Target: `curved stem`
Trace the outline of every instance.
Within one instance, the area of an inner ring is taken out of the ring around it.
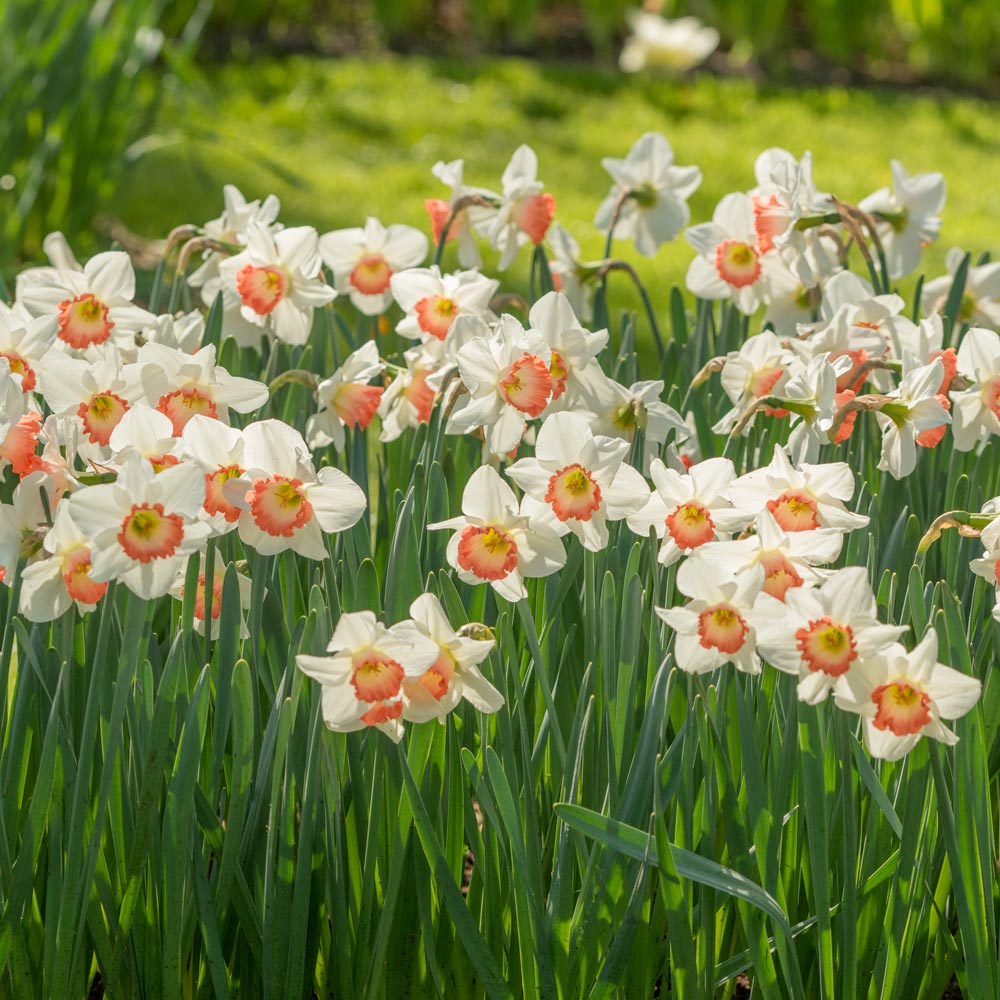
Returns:
[[[853,384],[859,380],[866,380],[869,373],[875,370],[884,370],[898,373],[900,370],[900,363],[876,358],[874,359],[869,359],[853,368],[846,377],[842,377],[848,386]]]
[[[489,307],[492,312],[497,313],[513,308],[526,313],[530,308],[527,302],[520,296],[515,293],[501,293],[493,297],[490,302]]]
[[[278,375],[268,385],[269,394],[273,396],[280,389],[289,384],[298,384],[308,387],[313,393],[317,390],[320,378],[316,374],[303,369],[290,369]]]
[[[449,236],[450,229],[462,211],[471,206],[495,208],[496,204],[494,200],[481,195],[464,195],[454,202],[442,228],[438,238],[432,263],[435,266],[440,266],[444,248]]]
[[[183,280],[191,256],[196,252],[203,249],[210,249],[228,255],[240,252],[243,248],[237,244],[225,243],[203,235],[186,240],[181,247],[174,273],[168,307],[168,312],[172,314],[177,310],[183,285]]]
[[[816,214],[815,215],[802,217],[794,224],[794,229],[801,231],[832,223],[839,223],[841,219],[840,213],[836,211]]]
[[[997,517],[992,514],[972,513],[960,510],[954,510],[939,515],[931,524],[918,543],[917,550],[918,554],[925,553],[934,542],[938,540],[945,529],[955,528],[962,537],[979,537],[983,529]]]
[[[857,396],[849,400],[838,410],[828,431],[828,437],[831,442],[835,441],[841,428],[850,415],[857,412],[872,412],[882,409],[886,402],[890,402],[890,398],[879,394],[869,394],[867,395]]]
[[[785,401],[778,396],[763,396],[757,398],[751,403],[747,407],[740,416],[729,435],[731,441],[742,435],[758,412],[768,407],[782,408]]]
[[[615,230],[625,203],[632,194],[632,189],[624,186],[615,202],[613,207],[604,249],[604,255],[605,259],[611,258],[611,254]]]
[[[626,262],[621,260],[609,260],[597,271],[601,281],[601,291],[604,292],[607,274],[611,271],[618,270],[625,272],[630,276],[639,294],[644,306],[661,359],[665,350],[651,301],[640,278],[634,268]]]

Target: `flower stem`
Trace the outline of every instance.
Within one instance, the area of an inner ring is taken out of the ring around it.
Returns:
[[[319,378],[316,374],[303,369],[290,369],[280,374],[269,383],[268,390],[271,396],[275,395],[278,390],[289,384],[298,384],[308,387],[313,393],[318,389]]]
[[[651,301],[640,278],[634,268],[626,262],[621,260],[608,260],[601,268],[599,272],[601,282],[599,294],[605,295],[606,281],[607,275],[610,271],[617,270],[627,273],[631,278],[642,300],[658,351],[661,358],[665,352],[664,344],[659,329]]]

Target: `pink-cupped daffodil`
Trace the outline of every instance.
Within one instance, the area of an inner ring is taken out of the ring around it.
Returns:
[[[842,357],[831,360],[825,352],[804,364],[796,363],[791,366],[789,378],[783,390],[781,406],[790,412],[793,425],[787,444],[788,455],[794,463],[816,463],[820,448],[831,441],[830,436],[840,404],[836,381],[853,366],[850,358]]]
[[[757,635],[758,650],[763,658],[778,669],[798,677],[798,699],[815,705],[828,696],[840,678],[872,656],[885,652],[907,628],[879,623],[876,602],[864,567],[848,567],[834,571],[819,587],[790,589],[782,602],[763,593],[759,595],[751,616]]]
[[[495,713],[504,703],[504,697],[484,676],[479,666],[496,646],[494,638],[473,638],[469,629],[454,630],[437,596],[427,592],[411,603],[410,612],[412,624],[421,633],[436,643],[439,653],[434,663],[418,677],[404,676],[402,680],[403,696],[403,718],[408,721],[423,722],[435,718],[442,719],[464,699],[480,712]],[[478,631],[490,635],[482,625]]]
[[[0,358],[0,474],[9,466],[16,476],[23,477],[37,470],[39,466],[36,451],[42,424],[42,413],[26,408],[26,396],[22,389],[22,376],[11,372],[10,364],[6,358]]]
[[[21,306],[10,307],[0,301],[0,358],[6,358],[12,373],[20,375],[22,392],[29,393],[36,389],[39,373],[43,367],[43,360],[55,341],[57,328],[50,316],[33,317]]]
[[[437,361],[422,347],[418,346],[404,352],[405,368],[397,371],[395,377],[382,395],[378,412],[381,419],[380,441],[387,442],[395,440],[407,429],[415,428],[429,421],[437,395],[437,391],[428,385],[428,379],[437,369]]]
[[[205,498],[199,517],[211,526],[213,535],[221,535],[236,529],[243,509],[225,496],[224,489],[228,482],[241,478],[246,472],[243,456],[244,444],[242,431],[198,414],[186,423],[181,436],[179,450],[186,458],[195,462],[203,470],[205,485]]]
[[[328,305],[336,296],[336,291],[322,279],[318,237],[315,229],[307,226],[284,229],[277,233],[256,221],[251,221],[246,229],[247,244],[244,250],[220,263],[220,276],[230,290],[235,289],[241,304],[240,312],[246,322],[268,331],[280,340],[293,345],[305,344],[311,331],[315,309]]]
[[[936,632],[932,628],[911,652],[897,642],[886,650],[863,661],[839,678],[833,694],[838,707],[861,716],[864,720],[866,747],[873,757],[889,760],[898,760],[915,747],[924,735],[950,746],[958,742],[958,736],[943,724],[942,720],[955,720],[967,714],[980,699],[982,687],[980,680],[966,675],[937,661],[938,641]]]
[[[315,470],[306,443],[298,432],[283,422],[271,419],[251,424],[243,430],[243,475],[225,482],[222,490],[224,499],[241,508],[238,530],[241,540],[263,555],[271,555],[289,549],[309,559],[324,559],[328,553],[322,534],[344,531],[359,520],[367,506],[365,494],[347,475],[337,469],[326,467]]]
[[[450,199],[426,199],[424,205],[431,222],[434,244],[440,243],[447,223],[446,242],[456,241],[458,262],[462,268],[480,269],[483,265],[475,235],[477,231],[484,231],[495,214],[501,199],[499,195],[484,188],[469,186],[464,183],[464,160],[458,159],[449,162],[439,161],[432,167],[432,174],[453,190]],[[467,203],[460,207],[458,203],[474,198],[478,203]]]
[[[628,516],[627,523],[631,531],[646,538],[651,527],[662,541],[657,559],[663,566],[669,566],[710,542],[731,537],[721,525],[722,517],[734,510],[729,498],[729,489],[736,477],[734,465],[728,458],[711,458],[693,465],[686,473],[667,467],[661,459],[654,458],[649,469],[655,487],[646,504],[637,512]]]
[[[603,374],[595,357],[606,347],[608,340],[607,329],[592,332],[582,327],[567,297],[560,292],[554,291],[546,294],[533,304],[529,313],[529,327],[540,334],[550,349],[549,373],[552,379],[552,396],[547,409],[547,413],[585,408],[588,395],[589,376],[598,377]]]
[[[513,261],[520,247],[528,242],[536,246],[542,243],[554,216],[555,201],[552,195],[544,191],[544,184],[537,179],[538,161],[535,153],[528,145],[521,145],[514,153],[502,176],[502,196],[497,212],[480,226],[492,246],[501,253],[497,268],[504,271]]]
[[[381,374],[385,367],[374,341],[367,341],[363,346],[350,354],[339,369],[319,383],[316,392],[319,408],[306,422],[305,436],[311,448],[316,449],[332,443],[339,450],[343,450],[345,443],[345,427],[366,428],[378,410],[384,389],[382,385],[370,385],[371,380]]]
[[[685,237],[698,253],[689,266],[686,278],[687,289],[700,298],[708,300],[731,299],[740,312],[751,315],[775,296],[794,289],[798,283],[775,248],[761,247],[758,240],[751,199],[742,193],[732,193],[724,197],[715,209],[712,222],[692,226],[685,231]]]
[[[608,522],[623,519],[641,509],[649,500],[650,490],[642,475],[626,462],[629,444],[624,440],[593,435],[585,415],[564,411],[548,416],[539,429],[535,446],[535,457],[518,459],[505,472],[527,494],[521,508],[530,513],[540,507],[548,511],[559,534],[574,533],[588,551],[601,551],[608,543]]]
[[[46,356],[45,364],[38,373],[38,389],[54,415],[72,417],[78,422],[84,447],[89,445],[92,453],[89,457],[98,457],[109,444],[112,432],[136,400],[141,388],[138,384],[130,385],[117,355],[110,352],[101,359],[93,360],[72,357],[53,352]]]
[[[776,445],[770,465],[749,472],[732,483],[729,493],[733,506],[744,513],[748,522],[762,510],[768,510],[784,532],[803,532],[821,528],[831,528],[845,532],[863,527],[869,523],[869,517],[848,510],[846,504],[854,494],[856,485],[854,472],[847,462],[793,465],[783,447]]]
[[[145,458],[133,451],[121,464],[115,483],[83,487],[65,500],[74,522],[91,544],[89,578],[96,583],[117,579],[140,597],[149,599],[166,594],[189,554],[202,546],[210,532],[209,526],[197,520],[205,495],[203,473],[194,463],[180,463],[157,473]]]
[[[755,533],[748,537],[716,542],[703,546],[698,553],[700,558],[718,571],[739,575],[761,566],[764,572],[763,592],[782,602],[791,588],[818,585],[827,576],[826,572],[816,568],[831,563],[839,556],[843,541],[843,533],[835,529],[821,528],[805,532],[785,532],[768,509],[758,514],[754,521]]]
[[[446,426],[447,433],[464,433],[483,428],[487,447],[494,456],[506,455],[518,445],[524,433],[527,420],[539,417],[548,405],[552,397],[551,350],[538,331],[524,329],[512,315],[505,314],[500,320],[495,333],[488,338],[475,338],[460,349],[457,356],[458,371],[468,394],[459,397]]]
[[[385,312],[394,301],[390,283],[393,275],[422,264],[426,258],[429,244],[426,235],[413,227],[397,224],[386,227],[378,219],[370,217],[363,228],[353,227],[324,233],[320,238],[319,245],[323,260],[333,272],[337,294],[347,295],[354,306],[364,315],[377,316]]]
[[[208,619],[209,638],[216,640],[220,633],[223,591],[228,566],[217,559],[212,574],[211,597],[210,599],[206,572],[199,573],[197,580],[193,608],[193,623],[195,631],[204,636]],[[236,576],[240,610],[239,632],[242,639],[248,638],[250,634],[245,621],[245,616],[251,604],[252,583],[249,577],[238,570]],[[187,569],[185,565],[180,571],[169,591],[170,595],[179,601],[184,601],[187,578]]]
[[[252,412],[268,402],[268,388],[263,382],[231,375],[225,368],[216,364],[216,347],[208,344],[193,355],[158,343],[148,343],[139,349],[135,364],[125,366],[125,379],[138,378],[147,402],[170,419],[174,435],[180,435],[188,421],[196,414],[229,423],[229,410],[243,414]]]
[[[756,647],[756,635],[752,622],[752,608],[764,582],[764,573],[760,565],[738,576],[727,574],[703,561],[697,552],[683,562],[677,572],[676,587],[690,600],[682,606],[670,608],[655,607],[656,614],[676,632],[674,657],[679,668],[690,673],[711,672],[728,663],[733,663],[738,670],[753,674],[761,673],[761,662]]]
[[[493,319],[489,306],[499,286],[499,282],[488,278],[477,271],[469,270],[442,275],[437,266],[426,268],[412,268],[393,274],[390,279],[390,289],[395,300],[406,315],[395,327],[398,334],[412,340],[445,340],[454,322],[460,315],[470,314]]]
[[[45,557],[26,566],[22,572],[19,611],[31,622],[46,622],[55,620],[75,605],[80,614],[92,611],[107,591],[108,582],[95,582],[90,575],[92,567],[91,540],[77,525],[71,516],[69,504],[60,503],[55,510],[51,527],[46,533],[42,543]]]
[[[297,655],[296,661],[298,669],[321,684],[322,712],[326,727],[337,732],[354,732],[374,725],[398,743],[403,734],[402,715],[404,706],[403,683],[407,677],[417,682],[441,657],[441,648],[435,640],[422,632],[411,622],[402,622],[388,628],[377,620],[373,612],[365,610],[341,615],[327,648],[328,656]]]
[[[818,191],[813,180],[811,152],[806,151],[799,161],[788,151],[779,147],[772,147],[759,154],[755,162],[754,170],[757,185],[750,193],[759,248],[764,251],[777,247],[790,249],[799,257],[806,251],[808,235],[814,231],[811,227],[804,230],[796,228],[796,223],[805,217],[833,211],[833,203],[830,195]]]
[[[156,319],[152,313],[135,305],[135,273],[128,253],[111,251],[93,256],[80,271],[54,267],[33,268],[19,273],[16,286],[17,300],[33,317],[54,317],[57,342],[66,350],[83,351],[93,346],[111,342],[127,351],[134,349],[136,333]]]
[[[548,576],[561,568],[566,560],[565,550],[551,519],[540,514],[531,516],[521,512],[515,493],[492,467],[483,465],[474,472],[463,491],[461,515],[428,526],[429,530],[452,529],[454,533],[448,543],[447,560],[463,582],[474,584],[489,582],[499,596],[514,603],[527,596],[523,578]]]

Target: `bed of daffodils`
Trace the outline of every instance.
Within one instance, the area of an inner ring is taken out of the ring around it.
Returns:
[[[23,269],[0,312],[0,613],[0,994],[17,998],[683,997],[940,997],[953,978],[967,998],[997,995],[998,676],[993,667],[1000,568],[1000,265],[953,250],[947,276],[919,281],[908,302],[895,291],[942,229],[944,178],[891,165],[891,184],[855,202],[816,190],[810,159],[772,148],[757,157],[752,189],[723,197],[710,221],[691,224],[687,200],[702,180],[697,166],[678,166],[664,136],[645,134],[623,158],[603,161],[613,183],[593,222],[606,236],[605,258],[582,262],[528,146],[516,150],[496,190],[467,184],[461,160],[435,165],[426,203],[430,234],[377,220],[330,233],[282,225],[278,200],[248,201],[230,186],[220,218],[175,229],[150,287],[139,297],[130,257],[112,250],[81,264],[59,233],[45,241],[50,266]],[[629,240],[643,256],[680,237],[692,246],[686,290],[645,289],[615,247]],[[531,295],[504,290],[501,273],[521,254],[531,254]],[[609,315],[608,285],[636,285],[639,313]],[[655,346],[653,370],[640,371],[637,343]]]

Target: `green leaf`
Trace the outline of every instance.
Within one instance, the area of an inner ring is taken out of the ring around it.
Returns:
[[[476,925],[457,886],[452,877],[445,857],[433,830],[429,816],[422,800],[405,755],[401,750],[396,755],[402,769],[406,798],[412,811],[419,839],[457,932],[490,1000],[512,1000],[513,995],[503,978],[501,969]]]
[[[679,847],[671,847],[676,872],[681,876],[710,887],[746,902],[765,913],[791,944],[791,932],[786,916],[776,901],[758,885],[731,869]],[[656,866],[658,859],[655,839],[643,831],[611,819],[584,807],[565,803],[557,803],[553,807],[557,815],[572,828],[602,843],[625,856]]]

